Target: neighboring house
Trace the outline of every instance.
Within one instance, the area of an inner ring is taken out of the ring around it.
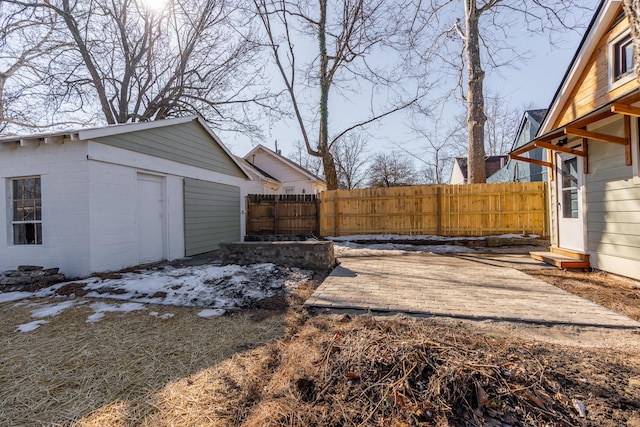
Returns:
[[[540,164],[538,164],[509,159],[504,167],[487,179],[487,183],[526,182],[542,182],[547,180],[547,168]],[[526,144],[534,138],[546,113],[547,109],[538,109],[525,111],[518,128],[511,151],[518,149]],[[524,154],[523,157],[537,160],[546,161],[546,149],[538,148]]]
[[[247,194],[316,194],[326,190],[326,182],[294,162],[262,145],[258,145],[243,157],[244,161],[243,166],[247,173],[251,178],[251,182],[247,184]]]
[[[633,70],[633,45],[631,39],[629,22],[623,13],[621,0],[603,0],[597,9],[594,17],[552,101],[535,139],[511,153],[511,158],[532,162],[521,155],[536,148],[548,149],[550,161],[537,161],[550,169],[549,202],[551,217],[552,254],[537,254],[539,258],[563,267],[587,266],[640,280],[640,155],[639,140],[640,94],[639,85]]]
[[[5,226],[0,228],[0,271],[24,264],[58,267],[68,276],[86,276],[93,272],[116,270],[143,263],[192,255],[216,249],[220,241],[239,241],[244,234],[243,195],[240,190],[248,178],[229,152],[201,118],[192,117],[20,136],[0,138],[0,210],[4,216]]]
[[[463,184],[467,183],[467,157],[455,157],[449,184]],[[508,160],[508,156],[504,155],[499,156],[488,156],[485,160],[485,169],[487,178],[491,177],[494,174],[506,164]]]

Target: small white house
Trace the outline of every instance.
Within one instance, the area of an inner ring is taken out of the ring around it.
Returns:
[[[72,277],[85,276],[93,272],[117,270],[139,264],[193,255],[216,249],[220,241],[239,241],[244,234],[243,186],[248,177],[231,154],[200,117],[191,117],[31,135],[0,138],[0,212],[4,213],[5,226],[0,228],[0,270],[11,269],[24,264],[59,267],[62,273]]]
[[[326,190],[326,182],[294,162],[262,145],[258,145],[242,158],[244,162],[242,165],[245,171],[251,178],[251,182],[247,183],[246,188],[247,194],[317,194]]]

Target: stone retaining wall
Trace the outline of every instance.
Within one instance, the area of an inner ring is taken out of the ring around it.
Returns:
[[[313,241],[293,242],[232,242],[220,244],[220,249],[222,264],[235,264],[246,265],[260,263],[270,263],[315,270],[330,270],[335,266],[336,262],[334,254],[333,241]]]
[[[59,273],[59,268],[51,268],[45,269],[40,266],[20,266],[15,270],[11,270],[0,272],[0,292],[25,291],[32,292],[42,288],[47,287],[65,280],[65,276]]]

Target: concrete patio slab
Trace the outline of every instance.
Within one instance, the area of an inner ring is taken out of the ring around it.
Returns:
[[[362,257],[340,257],[340,264],[324,281],[305,304],[306,307],[394,312],[427,316],[440,316],[469,319],[511,321],[545,324],[575,325],[614,328],[640,328],[640,323],[599,305],[530,276],[511,267],[526,261],[505,256],[492,263],[484,259],[418,253],[398,255]]]

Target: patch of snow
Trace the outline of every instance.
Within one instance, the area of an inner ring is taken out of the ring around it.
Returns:
[[[487,237],[452,237],[433,235],[410,235],[388,234],[381,234],[379,235],[359,235],[337,236],[332,236],[326,237],[327,240],[331,240],[339,242],[344,242],[357,240],[360,241],[378,241],[382,240],[386,241],[401,240],[405,241],[416,240],[448,241],[461,240],[459,239],[472,240],[483,240]]]
[[[448,245],[420,245],[398,244],[389,243],[381,244],[359,244],[348,242],[334,244],[334,253],[336,257],[345,256],[373,256],[396,255],[419,252],[441,254],[464,253],[472,253],[476,252],[475,250],[464,246]]]
[[[163,320],[168,319],[174,317],[174,314],[172,313],[166,313],[162,315],[159,315],[159,313],[155,311],[151,312],[150,311],[149,315]]]
[[[70,301],[66,301],[58,304],[50,305],[45,305],[44,307],[31,311],[31,317],[35,318],[54,317],[65,311],[67,309],[72,307],[77,303],[72,300]]]
[[[38,328],[39,328],[40,325],[45,324],[50,322],[46,320],[36,320],[31,322],[17,326],[15,332],[30,332]]]
[[[0,303],[10,302],[15,301],[21,300],[27,298],[33,297],[33,293],[29,292],[19,291],[16,291],[12,292],[0,293]]]
[[[533,234],[528,235],[516,234],[507,234],[492,236],[474,237],[452,236],[424,235],[409,235],[387,234],[381,234],[379,235],[360,235],[332,236],[326,237],[327,240],[331,240],[335,242],[368,241],[387,241],[400,240],[404,241],[421,240],[441,241],[470,240],[485,240],[489,237],[508,238],[537,238],[541,236]]]
[[[106,312],[129,312],[142,310],[146,310],[146,308],[143,304],[137,303],[132,303],[112,304],[101,302],[95,302],[89,306],[94,310],[94,314],[90,315],[87,319],[86,323],[94,323],[99,321],[104,317]]]
[[[87,297],[115,299],[128,302],[115,304],[97,301],[88,305],[94,312],[87,317],[87,323],[93,323],[101,320],[107,312],[122,312],[146,310],[145,303],[155,304],[200,307],[207,307],[200,316],[220,316],[230,309],[236,309],[253,306],[257,301],[289,292],[312,277],[314,272],[293,268],[283,267],[267,263],[248,266],[230,265],[204,265],[179,268],[166,266],[156,269],[112,275],[111,279],[102,279],[95,277],[72,281],[87,290]],[[33,292],[18,292],[0,293],[0,302],[18,301],[13,306],[33,307],[32,316],[36,318],[42,318],[55,316],[76,305],[84,304],[90,301],[82,298],[58,296],[55,290],[71,282],[59,284]],[[29,303],[23,301],[31,298],[56,298],[55,303]],[[150,314],[161,319],[168,319],[174,316],[173,312],[160,315],[157,311]]]
[[[205,309],[196,314],[200,317],[204,318],[215,317],[224,315],[226,311],[222,309]]]

